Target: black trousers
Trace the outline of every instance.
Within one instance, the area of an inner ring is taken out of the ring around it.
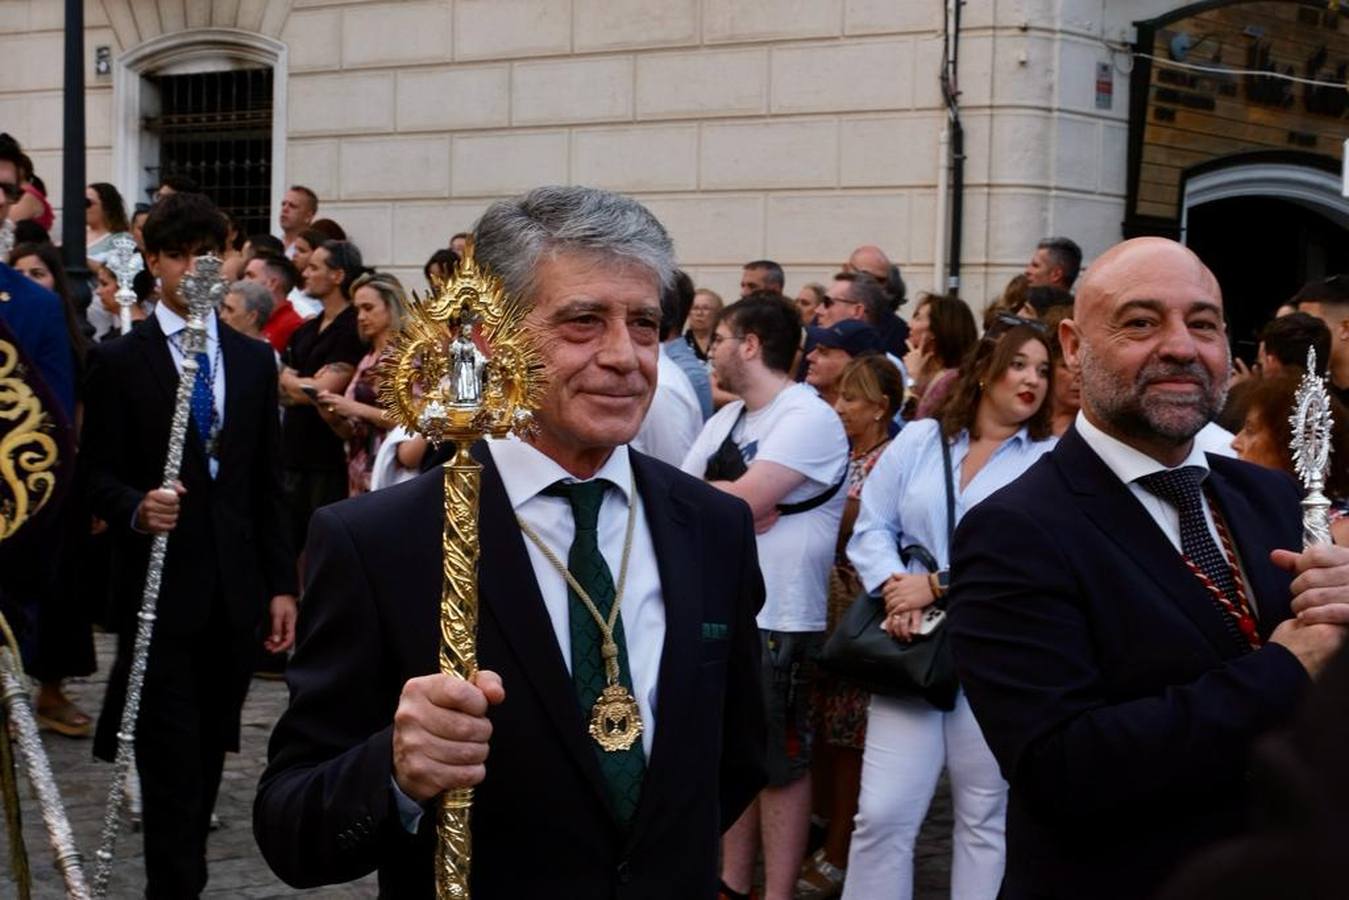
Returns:
[[[239,641],[224,624],[219,601],[208,632],[188,637],[156,635],[152,642],[137,727],[136,760],[141,782],[143,806],[143,830],[148,898],[193,898],[199,896],[207,882],[206,847],[210,819],[221,783],[225,753],[235,745],[240,712],[247,689],[251,656],[240,657]]]

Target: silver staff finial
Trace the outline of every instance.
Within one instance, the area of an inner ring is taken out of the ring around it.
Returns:
[[[120,308],[120,320],[122,334],[128,333],[131,327],[131,307],[137,301],[134,289],[134,278],[144,269],[144,263],[134,239],[129,234],[121,233],[111,238],[111,248],[104,259],[104,265],[113,273],[118,283],[116,298]]]
[[[1316,352],[1314,346],[1308,350],[1307,364],[1294,398],[1293,410],[1289,419],[1292,431],[1290,446],[1295,469],[1307,494],[1303,502],[1303,547],[1331,542],[1329,514],[1330,502],[1323,492],[1329,467],[1332,423],[1330,400],[1325,378],[1316,374]]]

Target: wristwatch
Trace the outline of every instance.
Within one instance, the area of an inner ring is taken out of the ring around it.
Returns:
[[[939,599],[943,598],[948,594],[950,586],[950,574],[949,570],[940,570],[940,571],[929,574],[929,585],[934,598]]]

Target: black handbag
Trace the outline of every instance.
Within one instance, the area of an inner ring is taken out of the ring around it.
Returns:
[[[885,618],[884,600],[863,590],[854,600],[825,643],[820,660],[824,668],[870,692],[893,697],[919,697],[941,711],[953,710],[959,683],[943,619],[927,635],[916,635],[907,643],[895,639],[879,627]],[[948,547],[955,527],[954,490],[950,446],[941,435],[946,484]],[[932,573],[938,568],[935,558],[926,548],[916,544],[901,548],[900,554],[905,563],[916,560]],[[944,615],[945,597],[936,600],[928,609],[930,615]]]

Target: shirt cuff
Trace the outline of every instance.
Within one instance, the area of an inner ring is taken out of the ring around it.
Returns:
[[[416,834],[425,811],[419,803],[407,795],[399,788],[393,775],[390,774],[390,783],[402,827],[410,834]]]

